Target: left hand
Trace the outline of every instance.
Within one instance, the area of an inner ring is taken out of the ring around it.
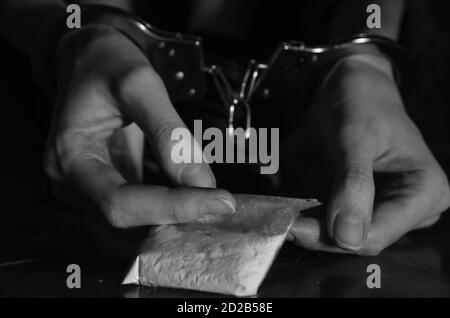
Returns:
[[[334,188],[328,203],[326,219],[322,222],[315,218],[300,217],[292,228],[289,238],[298,244],[309,249],[343,253],[352,253],[362,255],[376,255],[409,231],[433,225],[450,206],[450,191],[447,177],[427,146],[419,131],[405,111],[402,101],[393,77],[390,63],[381,56],[369,55],[354,55],[341,60],[336,64],[327,75],[319,89],[312,107],[312,119],[320,141],[332,162],[335,175]],[[327,241],[324,237],[332,239]]]

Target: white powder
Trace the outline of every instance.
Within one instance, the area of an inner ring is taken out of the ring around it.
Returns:
[[[235,195],[238,205],[235,215],[187,224],[159,226],[152,229],[124,282],[144,285],[181,288],[243,296],[254,295],[263,280],[286,236],[288,231],[299,211],[309,208],[318,204],[316,200],[306,200],[248,195]]]

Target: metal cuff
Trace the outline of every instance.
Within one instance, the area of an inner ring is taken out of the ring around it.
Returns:
[[[297,92],[302,86],[309,85],[322,74],[328,71],[333,64],[345,57],[358,54],[371,54],[386,57],[391,63],[397,84],[400,84],[401,76],[401,71],[407,62],[407,55],[401,46],[392,40],[381,36],[362,34],[358,34],[333,44],[313,46],[309,46],[302,42],[296,41],[281,43],[267,64],[259,64],[250,66],[246,78],[252,78],[256,83],[253,85],[254,89],[248,93],[252,97],[256,97],[266,99],[270,97],[282,96],[291,93]]]
[[[185,34],[164,32],[155,28],[136,16],[120,9],[103,5],[82,5],[81,10],[81,27],[97,25],[106,25],[112,27],[126,36],[131,40],[141,49],[164,82],[172,101],[183,101],[195,99],[199,99],[204,95],[206,87],[205,80],[206,72],[203,63],[203,51],[201,38]],[[42,89],[52,96],[56,85],[53,76],[53,56],[60,38],[68,32],[79,29],[68,29],[66,25],[66,18],[65,13],[53,21],[45,28],[41,35],[43,45],[32,59],[35,74]]]
[[[173,102],[189,101],[202,98],[206,91],[206,76],[212,76],[213,81],[225,106],[229,111],[228,128],[231,133],[234,129],[234,115],[237,107],[244,107],[246,116],[245,125],[248,133],[251,126],[251,105],[258,102],[258,108],[279,101],[298,104],[324,72],[340,59],[346,56],[357,54],[375,54],[387,57],[392,63],[396,80],[400,81],[400,71],[405,61],[405,52],[397,43],[387,38],[373,35],[359,34],[333,44],[309,46],[302,42],[296,41],[281,43],[266,64],[251,61],[242,82],[240,91],[233,91],[222,71],[215,65],[209,66],[205,65],[201,38],[187,34],[165,32],[157,29],[138,17],[117,8],[100,5],[86,5],[82,7],[81,26],[98,25],[106,25],[114,28],[132,40],[143,52],[162,79]],[[40,53],[40,60],[34,64],[40,67],[40,76],[47,76],[47,92],[51,80],[53,56],[58,40],[69,31],[66,26],[65,16],[57,22],[60,27],[55,27],[53,22],[43,34],[46,43]]]

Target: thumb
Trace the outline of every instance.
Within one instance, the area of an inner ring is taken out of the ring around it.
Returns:
[[[341,157],[337,168],[333,191],[327,213],[327,224],[329,235],[340,248],[351,250],[359,250],[364,244],[368,234],[372,215],[375,190],[373,175],[373,158],[369,143],[361,143],[344,150]]]

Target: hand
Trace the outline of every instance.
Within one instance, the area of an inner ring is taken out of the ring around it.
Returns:
[[[144,55],[127,37],[107,26],[97,26],[66,34],[59,44],[56,56],[58,86],[56,108],[48,141],[45,159],[45,169],[52,181],[55,194],[62,199],[83,207],[92,206],[99,210],[109,223],[116,228],[125,228],[145,225],[187,222],[209,215],[225,214],[234,212],[235,201],[231,194],[224,190],[215,189],[215,180],[208,164],[175,164],[171,158],[171,133],[174,128],[185,127],[172,105],[162,81],[156,73]],[[145,134],[156,155],[162,168],[173,183],[173,188],[142,184],[142,174],[143,138]]]
[[[445,174],[426,145],[419,131],[408,116],[393,78],[390,64],[384,58],[368,55],[354,55],[339,61],[327,75],[320,88],[312,106],[312,119],[320,142],[333,165],[335,176],[334,189],[327,205],[326,220],[320,220],[316,218],[299,218],[291,230],[290,239],[302,246],[315,250],[366,255],[376,255],[411,230],[429,226],[438,221],[440,214],[450,207],[450,193],[448,181]]]

